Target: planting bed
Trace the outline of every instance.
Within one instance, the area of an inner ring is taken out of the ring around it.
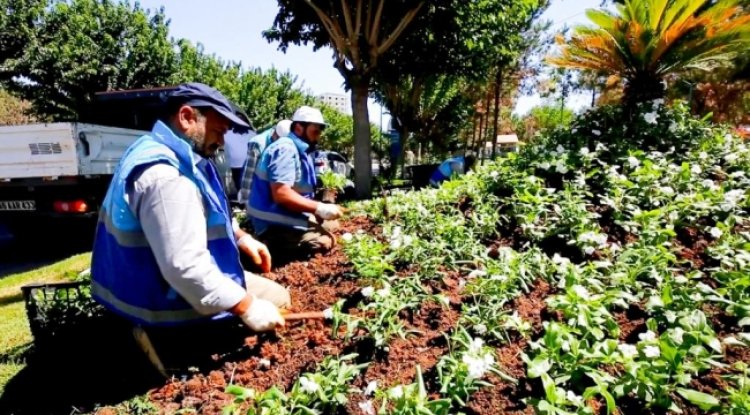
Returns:
[[[357,204],[337,236],[340,243],[330,254],[278,268],[270,277],[291,288],[297,310],[327,310],[330,320],[295,322],[277,333],[247,337],[242,354],[216,363],[221,367],[154,389],[148,398],[162,410],[279,414],[337,413],[358,414],[518,414],[747,413],[750,409],[750,332],[750,202],[750,151],[744,143],[688,117],[683,109],[668,109],[655,102],[637,121],[642,147],[621,139],[631,133],[618,110],[606,109],[581,117],[570,131],[558,131],[506,159],[479,167],[475,173],[437,188],[416,192],[395,192],[388,197]]]

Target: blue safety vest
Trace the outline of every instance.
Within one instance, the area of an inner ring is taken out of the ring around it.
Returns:
[[[229,317],[230,313],[224,312],[211,316],[201,315],[167,283],[161,274],[158,265],[138,219],[132,212],[127,200],[127,185],[132,185],[133,173],[146,166],[158,163],[168,164],[178,169],[180,173],[194,182],[203,198],[207,220],[208,249],[215,263],[225,276],[245,287],[244,275],[231,225],[230,212],[217,170],[210,162],[193,152],[190,144],[173,133],[171,129],[161,122],[157,122],[151,134],[140,137],[124,154],[113,177],[99,214],[92,257],[92,297],[115,313],[139,324],[169,326],[209,319],[219,319]]]
[[[270,128],[258,134],[250,139],[247,146],[254,146],[258,148],[261,154],[265,149],[272,141],[272,136],[274,132],[274,128]]]
[[[464,171],[464,165],[465,161],[463,156],[459,156],[447,160],[441,163],[439,167],[434,171],[430,178],[430,184],[434,186],[438,186],[442,182],[451,178],[451,177],[455,172],[452,166],[453,164],[458,163],[460,164],[460,173],[462,174]]]
[[[303,230],[309,229],[309,214],[293,212],[274,202],[269,177],[269,168],[278,156],[280,152],[291,151],[292,145],[296,152],[293,166],[281,166],[277,168],[293,168],[295,172],[295,182],[291,188],[304,197],[313,199],[316,180],[313,161],[307,152],[309,145],[291,132],[288,137],[282,137],[267,146],[255,171],[247,210],[252,222],[256,234],[260,235],[264,233],[270,225],[278,225]]]

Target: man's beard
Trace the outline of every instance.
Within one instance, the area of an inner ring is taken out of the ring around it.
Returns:
[[[217,151],[219,146],[218,144],[214,144],[207,148],[206,147],[206,143],[205,134],[201,134],[200,132],[195,132],[185,135],[191,141],[193,149],[195,152],[206,158],[209,158],[215,155]]]

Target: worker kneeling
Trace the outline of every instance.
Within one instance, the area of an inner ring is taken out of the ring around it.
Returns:
[[[448,180],[455,175],[462,175],[469,171],[474,165],[476,160],[474,156],[470,155],[462,156],[453,157],[442,162],[430,177],[429,184],[434,187],[437,187],[444,181]]]
[[[240,321],[254,331],[268,331],[285,324],[279,308],[291,305],[288,290],[273,281],[245,272],[240,263],[239,250],[250,256],[265,273],[271,270],[271,258],[267,248],[240,229],[231,218],[231,212],[216,168],[209,159],[223,143],[223,136],[232,124],[247,128],[246,123],[235,115],[229,102],[222,94],[207,85],[191,83],[178,86],[167,98],[165,114],[154,126],[152,132],[139,138],[125,153],[113,176],[99,215],[92,257],[92,297],[132,326],[138,343],[163,375],[170,369],[182,369],[181,365],[203,351],[215,353],[213,347],[231,332],[246,336],[247,332]],[[171,358],[176,366],[168,365],[164,358]],[[240,343],[234,342],[229,347],[237,348]]]
[[[291,132],[285,137],[281,137],[266,147],[255,170],[247,210],[256,236],[267,245],[275,258],[295,259],[329,251],[336,241],[331,233],[338,224],[334,221],[343,215],[343,209],[336,205],[318,202],[313,199],[316,183],[314,163],[310,155],[314,150],[326,125],[320,110],[303,105],[292,116]]]

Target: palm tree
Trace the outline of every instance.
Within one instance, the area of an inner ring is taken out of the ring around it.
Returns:
[[[560,35],[557,42],[562,44],[561,55],[547,59],[551,64],[563,67],[600,72],[621,77],[625,82],[624,100],[626,107],[633,108],[637,103],[664,97],[665,92],[664,79],[666,75],[672,75],[695,69],[706,71],[718,67],[731,65],[737,54],[746,53],[750,43],[750,14],[742,8],[743,0],[624,0],[614,12],[603,10],[588,10],[587,15],[596,27],[578,26],[567,44]]]

